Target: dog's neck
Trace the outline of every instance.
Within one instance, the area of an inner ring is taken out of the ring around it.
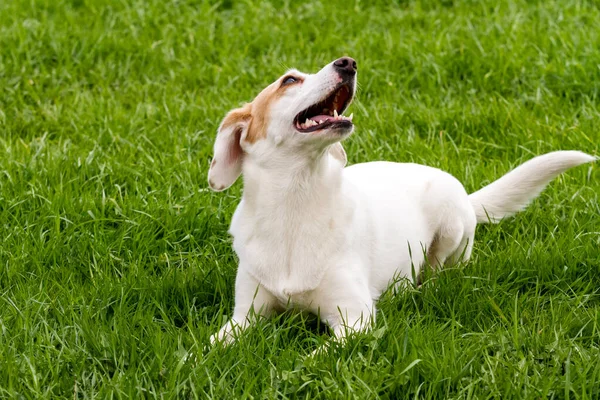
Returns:
[[[298,153],[286,155],[279,150],[273,157],[260,159],[268,162],[261,163],[251,159],[244,160],[244,189],[243,198],[233,219],[230,231],[234,237],[234,247],[245,267],[260,283],[274,293],[299,293],[314,289],[321,281],[329,255],[339,247],[344,238],[343,233],[333,227],[343,226],[340,221],[348,215],[352,200],[343,195],[343,162],[333,156],[326,149],[311,157],[301,158]]]
[[[284,154],[278,157],[271,158],[268,163],[262,164],[250,162],[244,164],[244,190],[243,197],[245,205],[251,210],[277,214],[281,212],[292,212],[296,215],[312,214],[311,210],[319,209],[321,213],[333,205],[333,203],[340,191],[343,166],[341,162],[330,155],[327,149],[308,157],[288,156]]]

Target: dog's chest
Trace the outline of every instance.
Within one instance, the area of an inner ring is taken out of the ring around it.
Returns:
[[[304,293],[314,290],[319,284],[329,265],[329,257],[335,250],[326,239],[318,243],[310,243],[300,240],[295,241],[280,237],[278,241],[273,240],[265,241],[258,237],[252,237],[245,241],[234,239],[234,248],[240,259],[240,266],[246,269],[258,282],[282,301],[286,303],[289,299],[297,303],[304,302]]]
[[[234,248],[240,259],[240,268],[244,268],[249,273],[281,302],[283,306],[306,307],[310,304],[310,292],[318,287],[334,256],[343,248],[345,238],[339,230],[335,229],[336,217],[331,215],[328,219],[309,219],[297,220],[281,218],[266,218],[258,221],[249,219],[232,221],[231,233],[234,237]]]

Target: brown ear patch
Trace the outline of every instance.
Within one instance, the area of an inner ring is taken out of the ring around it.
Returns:
[[[223,186],[217,186],[215,182],[211,179],[209,179],[209,186],[214,189],[214,190],[219,191],[223,190]]]
[[[232,110],[228,113],[222,122],[219,130],[223,130],[233,125],[243,122],[247,122],[252,117],[251,113],[252,107],[252,103],[248,103],[240,108]]]

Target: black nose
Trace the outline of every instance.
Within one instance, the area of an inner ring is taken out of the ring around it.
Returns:
[[[357,64],[355,60],[349,57],[343,57],[333,62],[334,67],[340,72],[346,74],[353,75],[356,73],[357,69]]]

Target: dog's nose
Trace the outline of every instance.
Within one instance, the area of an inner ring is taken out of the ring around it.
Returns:
[[[355,74],[357,70],[357,64],[355,60],[349,57],[343,57],[333,62],[334,67],[339,71],[339,72],[351,75]]]

